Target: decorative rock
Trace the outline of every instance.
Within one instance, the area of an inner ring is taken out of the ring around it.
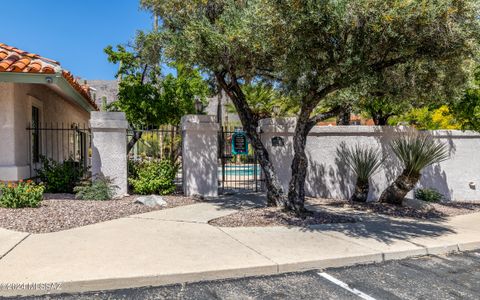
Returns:
[[[137,203],[145,205],[150,207],[159,206],[166,206],[167,204],[167,202],[160,196],[154,195],[151,195],[147,196],[142,196],[138,197],[135,199],[135,203]]]
[[[435,208],[429,203],[425,201],[420,200],[416,199],[406,198],[403,201],[403,206],[408,207],[419,210],[431,210]]]

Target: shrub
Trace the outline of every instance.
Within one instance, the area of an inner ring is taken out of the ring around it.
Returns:
[[[415,192],[415,197],[416,199],[428,202],[438,202],[440,201],[445,197],[435,189],[431,189],[425,188],[427,189],[417,189]]]
[[[87,200],[111,200],[115,193],[115,189],[119,188],[113,185],[111,179],[107,177],[99,177],[94,180],[85,181],[80,185],[79,185],[74,188],[74,192],[76,193],[76,199]]]
[[[362,202],[366,202],[367,200],[369,189],[369,178],[379,170],[383,162],[382,154],[379,149],[357,145],[351,148],[346,147],[346,144],[342,144],[340,148],[337,150],[339,158],[353,171],[357,178],[354,192],[351,198],[351,201]]]
[[[86,171],[81,162],[75,161],[71,158],[60,163],[42,156],[41,161],[42,167],[36,170],[38,178],[44,183],[47,192],[54,193],[72,193],[75,186],[80,182]]]
[[[44,186],[42,185],[38,185],[31,181],[25,182],[21,181],[17,183],[0,183],[0,207],[13,208],[38,207],[40,203],[43,198]]]
[[[134,193],[143,195],[152,194],[158,194],[165,195],[174,192],[176,188],[174,181],[178,168],[178,167],[169,160],[162,160],[160,161],[154,161],[144,162],[138,165],[136,170],[137,176],[133,178],[129,178],[129,181],[133,188]]]
[[[382,194],[380,198],[380,202],[384,202],[392,204],[401,205],[407,193],[414,187],[421,177],[421,170],[428,166],[445,160],[449,157],[447,145],[438,141],[433,139],[430,135],[424,134],[412,134],[399,137],[392,141],[391,146],[393,151],[403,165],[403,171],[396,179]]]

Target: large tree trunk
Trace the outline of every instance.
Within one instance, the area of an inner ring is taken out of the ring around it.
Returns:
[[[402,205],[404,199],[408,192],[412,190],[421,177],[421,174],[411,174],[407,175],[404,170],[401,175],[397,177],[395,181],[389,186],[387,188],[381,195],[379,201],[382,203],[387,203],[397,205]]]
[[[308,119],[302,118],[301,114],[298,119],[293,140],[294,155],[291,167],[292,175],[289,186],[288,197],[288,201],[285,206],[286,210],[294,211],[297,215],[301,216],[305,214],[306,210],[304,206],[305,198],[305,183],[308,164],[308,159],[305,152],[306,141],[308,133],[307,123]]]
[[[236,79],[237,78],[232,78],[230,83],[227,83],[224,74],[217,73],[216,76],[218,83],[230,98],[235,106],[244,129],[249,140],[255,152],[255,154],[262,169],[265,181],[267,192],[267,206],[283,206],[286,200],[284,190],[277,176],[273,164],[270,162],[268,150],[265,148],[257,131],[258,121],[249,107],[244,94]]]
[[[307,137],[312,128],[319,122],[334,116],[338,114],[338,108],[336,108],[327,113],[321,114],[311,118],[311,113],[317,105],[319,100],[317,101],[311,101],[305,100],[298,117],[293,140],[294,155],[291,166],[292,176],[289,184],[288,199],[287,203],[285,203],[285,209],[289,211],[294,211],[298,216],[303,217],[308,211],[304,208],[305,198],[305,184],[308,165],[308,158],[305,152]],[[328,89],[323,92],[327,94]],[[323,98],[321,95],[319,99]]]
[[[351,197],[349,201],[358,202],[366,202],[368,197],[369,189],[369,184],[368,180],[365,182],[358,179],[357,180],[354,192]]]

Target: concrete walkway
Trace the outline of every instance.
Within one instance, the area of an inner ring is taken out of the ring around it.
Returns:
[[[234,197],[225,198],[221,201],[202,203],[147,213],[59,232],[44,234],[24,234],[0,229],[0,288],[2,283],[62,283],[61,289],[50,292],[75,292],[91,290],[110,289],[256,275],[266,275],[284,272],[332,267],[397,259],[414,256],[480,248],[480,213],[455,217],[443,222],[423,222],[366,215],[361,223],[322,225],[309,228],[283,227],[219,228],[206,223],[211,219],[230,214],[242,207],[258,205],[262,200],[250,195],[250,203]],[[35,294],[46,293],[41,290],[0,290],[0,295]]]

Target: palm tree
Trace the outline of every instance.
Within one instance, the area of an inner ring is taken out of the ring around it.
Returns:
[[[344,144],[336,150],[341,160],[353,171],[356,176],[355,190],[350,199],[350,201],[361,202],[366,202],[369,191],[369,180],[380,168],[384,160],[380,150],[375,148],[362,146],[357,144],[355,147],[347,148]]]
[[[283,95],[280,91],[269,85],[264,83],[256,83],[254,84],[245,84],[242,88],[242,90],[245,95],[247,102],[253,111],[254,117],[258,120],[266,118],[274,117],[274,108],[278,106],[279,112],[279,116],[286,116],[295,111],[295,104],[294,100],[286,95]],[[226,106],[228,113],[236,113],[236,108],[232,103],[228,103]]]
[[[433,139],[432,136],[425,134],[410,134],[394,139],[391,143],[391,147],[393,151],[403,165],[403,171],[396,179],[382,194],[380,198],[380,202],[388,203],[397,205],[401,205],[407,193],[414,188],[421,177],[421,170],[426,167],[436,163],[440,163],[449,157],[447,145]]]

